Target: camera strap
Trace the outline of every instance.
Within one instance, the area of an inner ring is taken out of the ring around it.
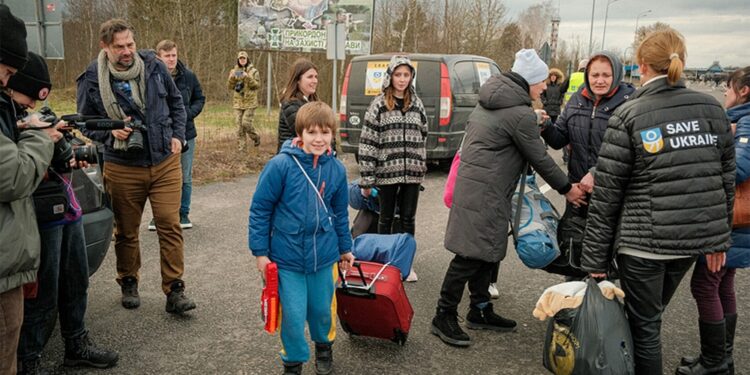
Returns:
[[[311,186],[312,186],[326,213],[328,213],[328,211],[324,201],[317,187],[306,172],[301,164],[295,156],[291,155],[294,160]]]

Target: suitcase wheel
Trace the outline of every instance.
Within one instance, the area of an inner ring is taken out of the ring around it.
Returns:
[[[404,346],[408,336],[408,333],[405,333],[399,329],[395,329],[394,332],[394,336],[395,337],[390,340],[402,346]]]
[[[340,324],[345,333],[346,333],[349,335],[356,335],[352,330],[350,326],[345,322],[344,321],[340,321]]]

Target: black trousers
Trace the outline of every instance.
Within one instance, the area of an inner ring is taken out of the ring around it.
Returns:
[[[490,302],[489,285],[492,282],[493,272],[499,268],[499,262],[487,262],[480,260],[466,258],[456,255],[450,264],[446,273],[442,286],[438,303],[439,308],[455,313],[460,302],[467,282],[470,294],[470,303],[475,306],[481,303]]]
[[[394,185],[382,185],[378,186],[378,193],[380,212],[378,227],[378,234],[389,234],[394,233],[393,228],[394,215],[396,207],[398,207],[402,228],[401,232],[415,235],[415,216],[417,208],[420,189],[420,184],[396,184]]]
[[[618,255],[617,258],[622,288],[625,294],[625,305],[634,345],[635,373],[639,375],[662,375],[662,356],[660,330],[662,314],[672,297],[685,274],[695,261],[696,257],[668,260],[655,260],[626,255]]]

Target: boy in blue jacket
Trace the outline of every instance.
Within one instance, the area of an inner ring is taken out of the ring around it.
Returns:
[[[354,261],[349,225],[347,202],[348,198],[346,173],[344,165],[332,156],[330,145],[337,126],[331,107],[320,101],[307,103],[298,112],[295,127],[297,138],[285,142],[279,154],[269,161],[260,175],[250,209],[249,224],[249,246],[257,261],[257,267],[263,276],[265,269],[270,262],[278,263],[279,291],[281,310],[281,357],[284,363],[284,374],[301,374],[302,366],[309,358],[309,349],[305,337],[305,320],[308,324],[311,337],[315,344],[316,374],[329,374],[332,370],[332,345],[336,334],[335,320],[336,306],[335,289],[338,276],[337,261],[341,260],[341,269],[348,270]]]

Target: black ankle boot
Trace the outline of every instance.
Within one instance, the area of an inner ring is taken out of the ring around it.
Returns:
[[[121,281],[121,290],[122,294],[121,301],[122,306],[128,309],[132,309],[136,308],[140,306],[140,299],[138,291],[138,282],[136,278],[132,276],[125,276]]]
[[[332,343],[325,344],[323,343],[315,343],[315,366],[316,374],[321,375],[326,375],[331,373],[332,369],[332,364],[333,360],[332,353]]]
[[[70,339],[65,338],[65,353],[64,366],[85,366],[99,368],[108,368],[116,365],[119,358],[117,353],[94,345],[86,332],[81,337]]]
[[[517,324],[515,321],[501,317],[493,311],[493,305],[490,303],[486,303],[488,304],[481,309],[475,306],[470,306],[470,310],[466,319],[466,327],[472,329],[482,329],[507,332],[515,331]]]
[[[47,375],[51,373],[43,368],[41,362],[41,357],[37,356],[37,357],[27,360],[18,360],[17,371],[17,375]]]
[[[302,370],[303,364],[298,362],[294,362],[288,363],[284,362],[284,370],[283,375],[297,375],[302,374]]]
[[[173,282],[170,287],[170,293],[168,294],[165,308],[166,312],[180,315],[187,311],[195,309],[196,305],[190,298],[186,296],[184,290],[185,290],[184,283],[178,280]]]
[[[457,311],[449,311],[438,307],[436,314],[432,321],[431,332],[447,344],[457,346],[466,347],[471,345],[471,339],[460,327],[457,320]]]
[[[726,331],[725,320],[715,322],[709,322],[699,321],[699,325],[701,349],[701,353],[698,360],[691,366],[682,366],[678,367],[675,373],[678,375],[697,375],[720,374],[726,374],[729,369],[725,360],[726,355],[725,346]]]

